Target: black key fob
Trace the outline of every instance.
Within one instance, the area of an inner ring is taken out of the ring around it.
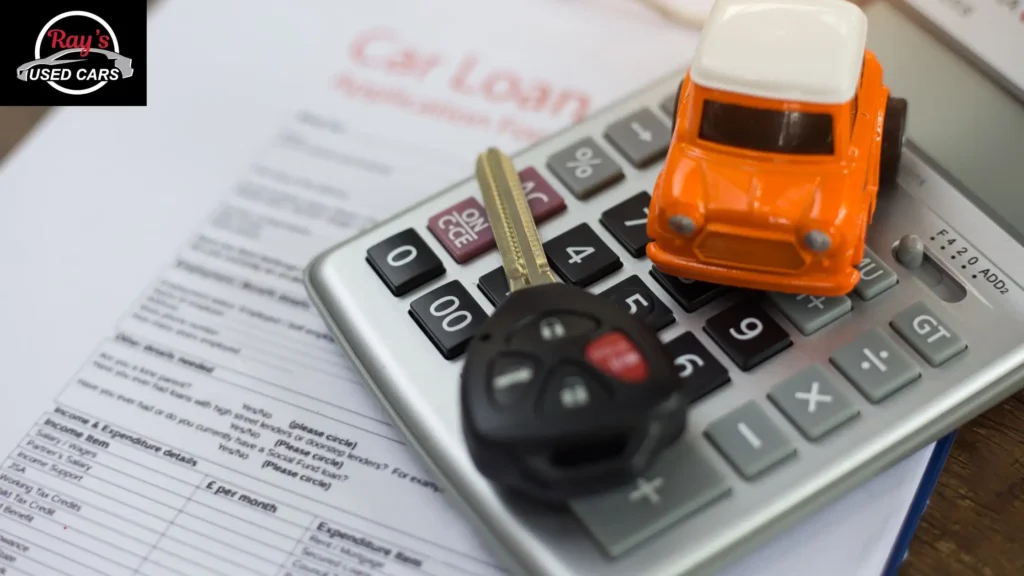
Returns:
[[[662,450],[679,438],[685,428],[688,403],[678,373],[656,334],[626,311],[581,288],[555,283],[514,291],[480,329],[468,348],[461,381],[462,426],[470,454],[480,472],[501,488],[552,504],[611,489],[631,482],[650,467]]]

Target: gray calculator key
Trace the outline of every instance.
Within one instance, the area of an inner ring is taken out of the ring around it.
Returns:
[[[890,324],[894,331],[903,339],[932,367],[940,366],[966,349],[968,345],[957,333],[953,331],[939,315],[923,302],[918,302],[905,309],[894,317]]]
[[[769,297],[782,313],[804,336],[808,336],[820,330],[850,312],[853,304],[847,296],[827,297],[813,296],[804,294],[770,293]]]
[[[887,398],[900,389],[919,378],[920,372],[913,360],[897,346],[895,342],[880,330],[876,328],[866,332],[852,342],[841,348],[831,356],[831,362],[870,402],[877,403]]]
[[[606,131],[605,136],[612,145],[620,153],[636,168],[645,168],[657,160],[663,159],[668,150],[670,139],[669,127],[649,109],[644,108],[610,125]]]
[[[677,522],[728,494],[730,489],[721,473],[685,438],[664,452],[651,469],[631,484],[618,489],[571,501],[569,506],[610,557],[619,556]]]
[[[858,415],[858,410],[851,401],[842,391],[822,365],[816,364],[808,367],[775,386],[769,393],[769,399],[806,438],[814,442]]]
[[[548,167],[573,195],[582,199],[586,198],[616,183],[625,177],[621,168],[611,157],[593,138],[588,137],[578,141],[550,157],[547,163]]]
[[[710,424],[705,432],[710,441],[737,470],[741,475],[750,480],[796,453],[795,447],[759,406],[754,401],[748,401],[738,408]]]
[[[676,95],[674,94],[669,96],[668,96],[661,101],[660,106],[665,115],[671,118],[673,117],[677,103]]]
[[[898,284],[898,276],[870,250],[865,248],[862,260],[857,266],[861,276],[853,291],[863,300],[868,301],[874,298]]]

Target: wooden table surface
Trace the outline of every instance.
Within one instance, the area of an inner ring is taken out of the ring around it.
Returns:
[[[900,576],[1024,576],[1024,391],[989,411],[960,429],[942,476],[910,548],[910,553]],[[0,108],[0,161],[45,112],[46,108]]]

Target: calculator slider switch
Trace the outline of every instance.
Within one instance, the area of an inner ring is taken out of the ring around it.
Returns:
[[[925,256],[924,249],[924,245],[920,238],[912,234],[902,236],[897,244],[895,251],[895,256],[899,262],[909,269],[913,270],[918,268],[922,265]]]
[[[632,482],[654,464],[661,452],[679,438],[685,429],[688,400],[675,366],[654,331],[627,311],[609,304],[607,299],[568,284],[553,283],[516,290],[499,306],[468,345],[461,380],[462,427],[469,454],[480,472],[500,489],[538,501],[560,505],[572,498],[603,492]]]
[[[919,281],[927,287],[931,292],[942,300],[949,303],[956,303],[962,301],[967,295],[966,288],[955,275],[950,272],[927,250],[923,241],[917,236],[913,234],[908,234],[901,237],[892,250],[893,257]]]

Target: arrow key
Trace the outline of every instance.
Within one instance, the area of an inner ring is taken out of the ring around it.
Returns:
[[[651,109],[643,108],[611,124],[605,132],[605,136],[615,149],[637,168],[644,168],[659,160],[663,160],[668,149],[671,135],[668,125],[656,115]]]

